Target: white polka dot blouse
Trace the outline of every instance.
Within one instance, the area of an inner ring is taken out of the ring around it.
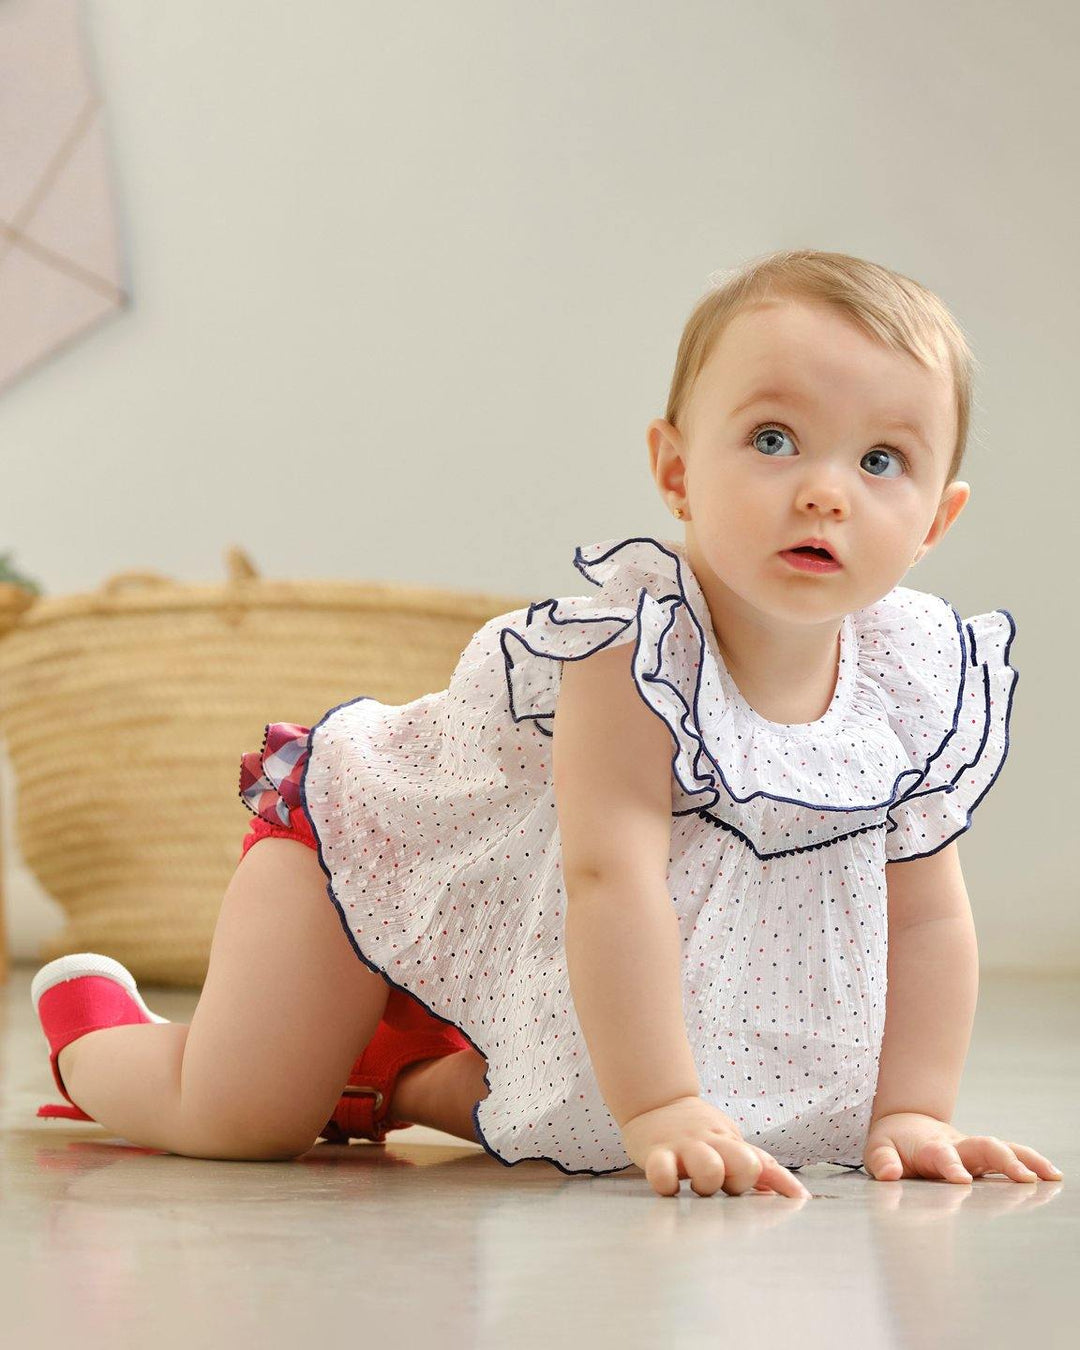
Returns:
[[[563,663],[610,644],[634,642],[632,669],[642,697],[672,733],[673,816],[668,882],[681,933],[684,1013],[703,1095],[784,1166],[827,1162],[859,1167],[873,1099],[884,1023],[887,943],[886,864],[927,856],[962,834],[1005,761],[1016,670],[1008,664],[1015,624],[1005,609],[962,619],[944,599],[903,586],[842,621],[838,683],[828,711],[811,724],[771,724],[747,705],[720,657],[706,602],[680,544],[639,536],[578,547],[573,562],[593,588],[590,594],[547,599],[490,620],[470,639],[445,690],[393,707],[363,696],[330,710],[310,732],[300,792],[334,901],[360,959],[462,1030],[488,1061],[489,1094],[473,1113],[484,1147],[504,1164],[540,1158],[568,1173],[608,1173],[631,1165],[600,1091],[572,1001],[564,952],[565,897],[551,768],[551,734]]]

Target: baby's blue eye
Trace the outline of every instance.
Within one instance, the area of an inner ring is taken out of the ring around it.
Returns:
[[[766,426],[756,430],[751,439],[752,443],[765,454],[771,457],[787,457],[776,454],[776,447],[786,439],[790,440],[790,433],[777,426]],[[870,451],[863,457],[863,462],[870,461],[887,464],[890,459],[897,467],[897,473],[877,472],[874,468],[867,469],[873,476],[884,477],[896,477],[902,475],[905,461],[899,452],[888,446],[884,446]],[[771,437],[771,446],[759,445],[759,438]]]
[[[774,445],[777,440],[789,439],[788,434],[779,428],[771,427],[761,429],[753,435],[753,441],[756,445],[759,437],[767,436],[773,439]],[[770,447],[762,452],[772,456],[774,452]],[[759,450],[763,447],[758,446]]]
[[[873,459],[881,461],[887,456],[895,464],[900,465],[900,459],[897,453],[888,447],[882,447],[869,451],[863,458],[864,462]],[[900,477],[903,471],[902,467],[898,467],[897,473],[876,473],[870,469],[874,476],[887,477]]]

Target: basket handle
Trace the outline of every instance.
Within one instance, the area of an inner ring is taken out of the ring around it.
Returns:
[[[36,603],[38,596],[11,583],[0,583],[0,640],[17,627],[23,614]]]
[[[229,582],[259,579],[260,575],[254,564],[244,550],[238,546],[233,545],[228,548],[226,555],[226,563]]]
[[[112,595],[129,588],[158,587],[165,585],[175,585],[175,579],[153,571],[134,569],[115,574],[102,583],[101,590],[105,595]],[[259,578],[259,573],[248,555],[238,546],[234,545],[229,547],[226,553],[227,584],[231,585]]]
[[[112,595],[129,588],[136,588],[144,586],[152,586],[171,585],[176,584],[172,578],[150,571],[132,570],[116,574],[103,582],[100,589],[105,594]]]

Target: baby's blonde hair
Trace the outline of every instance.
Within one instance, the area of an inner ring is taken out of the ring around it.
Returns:
[[[976,360],[960,327],[941,300],[913,279],[871,262],[847,254],[805,249],[770,252],[726,273],[697,304],[687,321],[680,341],[665,417],[676,429],[695,382],[712,349],[734,317],[745,308],[767,298],[779,297],[825,301],[858,324],[869,336],[894,349],[908,352],[926,368],[951,371],[957,417],[957,433],[945,486],[957,478],[967,445]]]

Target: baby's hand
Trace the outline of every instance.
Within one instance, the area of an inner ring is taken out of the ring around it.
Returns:
[[[937,1179],[964,1184],[971,1182],[973,1177],[997,1171],[1017,1182],[1034,1182],[1040,1179],[1060,1180],[1061,1172],[1042,1155],[1030,1147],[1005,1141],[993,1136],[967,1136],[950,1124],[920,1113],[893,1113],[880,1117],[871,1124],[864,1146],[863,1165],[872,1178],[883,1181],[894,1181],[906,1177]]]
[[[695,1193],[708,1197],[721,1188],[729,1194],[740,1194],[748,1189],[773,1190],[796,1199],[810,1196],[810,1192],[792,1175],[763,1150],[745,1142],[732,1119],[697,1096],[687,1096],[638,1115],[624,1123],[621,1128],[624,1145],[633,1162],[641,1168],[658,1195],[677,1196],[680,1178],[688,1177]]]

